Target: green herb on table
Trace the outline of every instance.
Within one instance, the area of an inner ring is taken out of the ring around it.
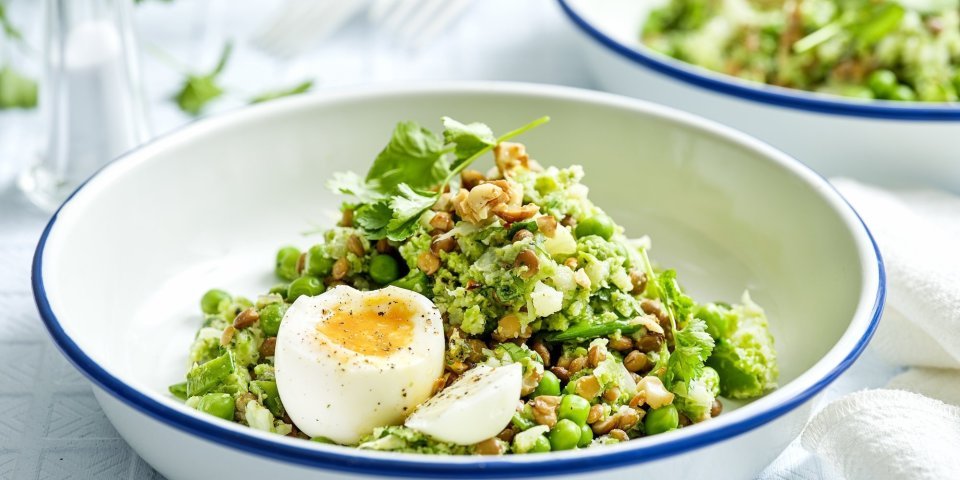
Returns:
[[[22,40],[22,34],[12,23],[7,15],[4,4],[0,2],[0,28],[8,39],[17,40]]]
[[[36,107],[38,94],[38,86],[36,82],[15,70],[10,65],[0,66],[0,110],[6,109],[21,108],[28,109]]]
[[[249,103],[253,104],[265,102],[289,96],[291,96],[307,92],[313,87],[314,83],[312,80],[307,80],[294,86],[280,89],[267,91],[259,94],[253,97],[249,100]]]
[[[0,66],[0,110],[18,108],[30,109],[36,107],[38,87],[36,81],[15,70],[10,63]],[[23,38],[19,29],[15,27],[9,18],[4,4],[0,1],[0,31],[5,38],[12,43],[17,43],[23,46]]]
[[[202,112],[209,102],[221,96],[225,92],[218,82],[218,78],[224,69],[231,55],[233,46],[229,41],[224,47],[216,66],[210,72],[205,74],[189,73],[186,78],[180,91],[173,97],[181,110],[191,115],[196,116]]]

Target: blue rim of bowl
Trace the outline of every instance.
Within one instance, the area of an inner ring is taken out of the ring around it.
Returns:
[[[224,427],[216,421],[203,420],[167,406],[142,393],[108,372],[85,353],[62,328],[48,301],[42,274],[44,248],[62,209],[94,178],[109,166],[123,161],[148,146],[175,135],[187,125],[160,136],[107,164],[77,187],[51,217],[41,235],[32,261],[31,282],[35,301],[42,321],[60,351],[80,372],[101,389],[156,421],[220,445],[248,453],[298,465],[347,473],[413,478],[443,478],[455,475],[464,478],[500,478],[522,476],[556,476],[591,471],[598,471],[644,463],[680,454],[726,440],[759,427],[795,409],[825,388],[852,365],[865,349],[879,324],[886,295],[886,274],[880,251],[869,229],[856,211],[826,179],[801,162],[787,155],[781,157],[809,172],[840,198],[858,220],[872,247],[877,267],[877,290],[866,329],[844,358],[821,378],[789,399],[741,420],[690,437],[670,438],[629,450],[618,450],[582,458],[544,455],[542,461],[517,462],[481,459],[468,463],[448,463],[420,461],[415,454],[402,458],[359,457],[345,453],[301,447],[268,439]]]
[[[574,24],[599,43],[617,54],[654,71],[684,82],[718,93],[737,97],[756,102],[781,107],[838,115],[894,120],[935,121],[951,121],[960,120],[960,107],[941,103],[927,106],[920,102],[905,102],[901,105],[891,101],[858,101],[798,90],[762,85],[753,85],[734,77],[709,71],[662,55],[652,51],[648,53],[640,44],[630,45],[618,41],[597,28],[577,12],[570,4],[572,0],[557,0],[562,9]]]

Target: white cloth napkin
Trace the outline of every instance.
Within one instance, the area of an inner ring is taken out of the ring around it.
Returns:
[[[890,362],[911,368],[891,380],[886,389],[870,390],[854,393],[831,403],[811,420],[801,437],[802,446],[824,458],[849,480],[960,478],[960,241],[960,197],[940,192],[889,192],[845,179],[833,179],[833,183],[855,208],[871,230],[884,258],[888,289],[886,309],[871,347]]]

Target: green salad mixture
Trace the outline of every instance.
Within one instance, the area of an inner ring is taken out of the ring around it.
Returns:
[[[485,124],[465,124],[444,117],[442,135],[411,122],[401,122],[365,177],[349,173],[334,175],[329,187],[348,196],[338,225],[323,231],[321,241],[303,250],[288,245],[278,251],[274,269],[280,283],[252,301],[214,288],[199,302],[205,318],[189,351],[190,366],[185,382],[171,386],[169,391],[199,411],[265,431],[308,439],[286,415],[274,374],[274,349],[285,310],[301,295],[315,296],[338,284],[366,290],[392,285],[419,292],[433,301],[442,314],[446,339],[445,372],[434,384],[439,391],[476,365],[522,364],[523,386],[512,421],[498,436],[472,446],[444,443],[405,426],[388,425],[375,429],[354,447],[435,454],[495,454],[544,452],[615,443],[681,428],[721,414],[721,397],[749,400],[776,387],[778,371],[773,341],[763,310],[745,293],[739,304],[698,302],[683,291],[674,270],[656,268],[648,258],[649,240],[631,237],[588,198],[582,167],[543,167],[529,157],[523,144],[506,141],[546,121],[542,119],[497,138]],[[497,166],[486,173],[466,168],[491,152]]]
[[[652,11],[643,26],[642,41],[654,50],[690,63],[753,81],[786,87],[860,98],[904,101],[957,102],[960,86],[960,1],[951,0],[668,0],[664,5]]]

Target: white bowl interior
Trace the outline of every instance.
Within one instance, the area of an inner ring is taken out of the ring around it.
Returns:
[[[490,124],[496,132],[504,132],[547,113],[553,121],[521,137],[533,155],[545,165],[583,164],[593,199],[634,236],[652,235],[654,261],[678,269],[682,282],[697,299],[736,301],[746,287],[769,312],[780,360],[782,390],[760,401],[773,402],[807,388],[848,353],[854,340],[827,355],[856,318],[874,305],[877,267],[856,218],[828,188],[805,169],[770,159],[762,148],[685,116],[596,93],[536,94],[538,87],[487,92],[482,89],[410,90],[405,93],[329,95],[292,100],[202,123],[141,149],[101,172],[62,209],[46,243],[42,274],[51,308],[66,332],[83,351],[112,374],[151,397],[179,409],[165,388],[184,377],[187,350],[201,319],[197,302],[206,289],[217,286],[252,298],[277,282],[272,276],[274,251],[284,243],[306,247],[319,240],[302,232],[332,224],[340,199],[323,186],[333,171],[365,171],[398,120],[413,119],[438,130],[441,115]],[[860,319],[850,338],[860,338],[869,319]],[[748,415],[749,407],[730,415]]]

